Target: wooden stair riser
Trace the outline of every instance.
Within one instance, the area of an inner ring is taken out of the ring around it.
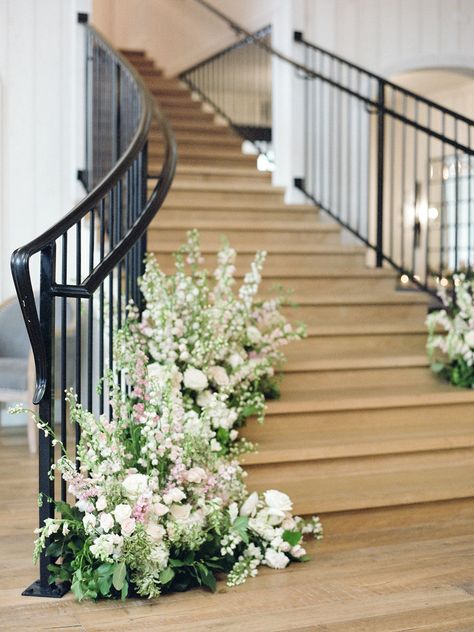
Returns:
[[[197,111],[190,111],[184,110],[182,111],[175,109],[168,111],[166,113],[167,118],[174,124],[174,122],[201,122],[205,123],[214,121],[215,115],[212,113],[201,110]]]
[[[206,121],[196,120],[175,120],[172,127],[175,133],[180,131],[205,133],[212,136],[218,137],[223,135],[227,136],[229,133],[229,127],[224,125],[217,125],[211,120]],[[161,130],[156,123],[152,123],[151,131],[158,132]]]
[[[257,183],[266,184],[271,184],[271,179],[269,174],[255,170],[256,173],[251,176],[246,174],[242,175],[238,175],[238,171],[232,175],[227,175],[213,176],[205,173],[197,174],[187,173],[184,171],[178,171],[176,177],[176,182],[193,184],[194,183],[207,183],[211,185],[218,183],[222,184],[237,185],[244,187],[249,184]],[[288,211],[286,214],[286,219],[288,219]]]
[[[200,146],[204,145],[225,146],[241,149],[243,140],[230,133],[211,136],[205,131],[201,133],[197,131],[191,132],[186,130],[178,131],[174,132],[179,146],[183,146],[187,144]],[[153,132],[150,136],[150,140],[159,139],[159,135]],[[216,180],[220,180],[218,176]]]
[[[257,451],[241,456],[244,462],[255,466],[275,462],[300,462],[334,459],[348,460],[356,457],[389,455],[463,447],[463,441],[474,447],[474,429],[469,416],[469,405],[409,407],[389,409],[361,410],[357,418],[358,423],[354,423],[353,411],[342,411],[327,413],[295,414],[290,416],[268,415],[263,425],[252,419],[248,421],[243,434],[249,440],[257,444]],[[460,421],[459,424],[446,425],[454,413]],[[291,436],[287,431],[291,423]]]
[[[233,221],[237,217],[243,222],[269,222],[288,221],[288,210],[283,209],[279,210],[275,210],[271,208],[258,210],[253,208],[248,209],[244,208],[227,208],[223,209],[215,208],[208,209],[204,208],[190,209],[169,208],[163,207],[152,224],[153,227],[160,225],[160,219],[166,218],[166,219],[177,223],[181,223],[189,228],[194,227],[200,222],[208,222],[216,220],[216,223],[222,222],[225,227],[225,221]],[[317,210],[307,212],[303,211],[292,211],[291,215],[294,220],[303,222],[313,219]]]
[[[238,250],[244,247],[259,249],[284,249],[288,242],[288,234],[283,231],[266,231],[264,237],[261,233],[248,230],[234,230],[220,231],[200,230],[201,247],[205,248],[217,248],[222,242],[222,238],[226,237],[234,248]],[[148,233],[149,247],[153,250],[158,249],[160,244],[165,243],[174,248],[178,248],[186,238],[186,231],[161,228],[151,228]],[[309,232],[307,233],[295,233],[292,237],[292,242],[295,246],[302,245],[317,245],[338,243],[338,232]]]
[[[324,252],[320,254],[294,254],[268,253],[265,265],[265,272],[277,275],[289,270],[289,269],[314,268],[320,265],[347,266],[347,265],[360,266],[364,265],[365,253],[341,252],[336,251],[333,253]],[[168,273],[174,270],[174,257],[169,253],[169,249],[163,242],[155,250],[149,246],[150,250],[156,252],[159,261],[162,266],[164,271]],[[249,271],[250,265],[254,258],[254,255],[240,252],[237,257],[236,266],[237,273],[243,274]],[[204,252],[205,265],[212,270],[216,265],[216,253]],[[301,320],[301,316],[296,312],[298,318]]]
[[[303,322],[310,326],[323,323],[342,324],[349,322],[358,322],[393,323],[418,319],[422,322],[426,316],[426,306],[400,303],[387,305],[383,304],[361,304],[307,305],[301,305],[294,307],[285,307],[283,311],[290,319]]]
[[[247,168],[252,165],[255,166],[256,160],[254,156],[240,155],[235,154],[235,157],[212,155],[184,155],[179,157],[180,163],[183,165],[206,166],[225,166],[238,168],[240,166]],[[158,154],[158,153],[150,156],[151,160],[159,161],[162,165],[163,155]]]
[[[360,335],[310,336],[302,343],[296,342],[289,345],[285,351],[286,355],[290,363],[297,363],[298,359],[311,357],[316,360],[327,357],[333,359],[337,353],[337,359],[347,357],[353,358],[357,356],[363,357],[382,353],[385,357],[393,353],[407,355],[425,355],[427,333],[405,334],[396,335],[392,334],[382,335]]]
[[[248,476],[247,483],[249,490],[278,489],[290,495],[294,503],[294,509],[297,514],[305,514],[352,510],[439,501],[473,496],[472,481],[474,477],[474,449],[454,449],[445,451],[417,452],[400,455],[367,457],[318,461],[275,463],[264,465],[247,465]]]
[[[217,191],[212,189],[180,190],[175,188],[171,190],[167,197],[166,204],[169,207],[191,207],[197,205],[202,207],[209,206],[215,207],[221,205],[224,207],[235,206],[237,208],[243,205],[252,205],[253,207],[282,205],[282,197],[279,191],[268,193],[266,189],[262,191],[254,190],[250,192],[243,190]]]
[[[434,384],[438,379],[427,366],[414,367],[406,366],[401,366],[393,368],[353,369],[341,370],[327,369],[329,370],[301,371],[285,370],[285,365],[283,369],[284,375],[281,390],[283,398],[287,393],[303,390],[323,391],[327,389],[337,389],[346,384],[351,386],[364,388],[372,386],[375,393],[378,386],[388,386],[393,385],[394,389],[400,387],[407,387],[413,384]]]
[[[343,292],[349,294],[356,294],[368,291],[383,291],[386,293],[395,288],[395,282],[393,278],[388,277],[366,276],[362,274],[360,277],[351,278],[328,276],[320,276],[310,279],[282,279],[281,284],[299,295],[304,294],[308,296],[314,296],[322,293]],[[273,279],[269,278],[264,278],[260,286],[264,294],[267,295],[273,291],[277,282]]]

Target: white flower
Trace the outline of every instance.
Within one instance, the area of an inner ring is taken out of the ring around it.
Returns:
[[[156,542],[162,540],[164,535],[165,535],[165,530],[161,525],[153,524],[155,523],[150,523],[146,528],[146,532],[152,540]]]
[[[206,476],[206,472],[203,468],[199,467],[193,467],[187,472],[186,476],[187,480],[192,483],[198,483],[202,482],[205,478]]]
[[[254,326],[249,326],[247,329],[247,337],[252,344],[256,344],[260,342],[262,337],[260,331]]]
[[[184,384],[186,388],[197,391],[201,391],[205,389],[208,385],[208,381],[206,375],[201,371],[193,367],[188,367],[184,373]]]
[[[99,522],[100,526],[103,530],[103,531],[107,533],[112,528],[114,524],[114,520],[112,515],[109,513],[105,513],[105,512],[100,514]]]
[[[298,559],[306,555],[306,551],[299,543],[291,548],[291,555],[296,558]]]
[[[166,376],[166,367],[158,362],[150,363],[147,368],[148,371],[148,375],[151,379],[155,378],[159,380],[163,380]]]
[[[214,437],[212,440],[211,438],[210,447],[211,451],[218,452],[220,451],[222,447],[220,443]]]
[[[209,390],[205,390],[201,392],[200,392],[197,397],[196,402],[201,408],[208,407],[212,401],[212,395],[210,391]]]
[[[474,349],[474,330],[471,330],[467,332],[464,337],[466,344],[472,349]]]
[[[100,496],[97,500],[96,504],[96,508],[98,511],[102,511],[106,508],[107,504],[107,500],[106,500],[105,496]]]
[[[86,533],[89,533],[95,528],[97,520],[96,521],[96,516],[91,513],[86,513],[82,520]]]
[[[236,368],[239,366],[243,363],[243,359],[242,358],[239,354],[235,353],[229,357],[229,364],[230,364],[232,368]]]
[[[169,512],[169,508],[164,504],[160,502],[157,502],[153,503],[153,510],[156,515],[160,517],[164,515]]]
[[[160,544],[153,547],[150,555],[151,561],[158,565],[162,569],[166,567],[168,563],[169,556],[169,552],[167,548],[166,548],[164,544]]]
[[[135,530],[136,522],[134,518],[133,517],[129,517],[122,522],[121,527],[122,534],[126,537],[131,535],[134,531]]]
[[[289,558],[283,553],[270,548],[265,551],[265,563],[270,567],[276,569],[282,569],[286,567],[289,562]]]
[[[233,523],[237,517],[239,513],[238,507],[237,503],[234,502],[229,505],[228,509],[231,522]]]
[[[177,488],[173,488],[163,495],[163,499],[166,504],[169,505],[172,503],[177,503],[184,499],[186,495],[181,489]]]
[[[270,511],[273,515],[284,516],[284,513],[292,511],[293,504],[289,496],[277,490],[269,490],[264,493],[264,499],[266,504],[271,511]]]
[[[136,498],[145,492],[148,488],[148,478],[145,474],[135,473],[129,475],[123,480],[122,485],[126,495],[130,498]]]
[[[70,531],[68,523],[65,522],[63,525],[62,532],[63,536],[66,536]]]
[[[221,386],[227,386],[229,383],[229,378],[227,373],[225,369],[221,366],[211,366],[208,371],[208,376],[216,385]]]
[[[187,504],[182,505],[174,504],[170,507],[170,512],[175,519],[179,521],[184,521],[188,519],[190,515],[191,511],[191,505]]]
[[[120,504],[116,506],[113,512],[115,518],[118,523],[121,524],[127,519],[131,516],[132,510],[129,504]]]
[[[240,509],[240,516],[248,516],[252,515],[255,511],[259,500],[258,493],[254,491],[244,502]]]

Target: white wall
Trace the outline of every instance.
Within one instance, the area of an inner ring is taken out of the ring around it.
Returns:
[[[472,68],[474,64],[474,3],[470,0],[303,0],[305,5],[301,27],[307,39],[383,75],[389,75],[411,69],[430,67],[463,67]]]
[[[174,75],[236,41],[235,34],[221,21],[192,0],[93,0],[93,11],[92,20],[95,26],[119,47],[145,49],[166,74]],[[274,13],[281,5],[289,5],[288,0],[211,0],[211,4],[250,30],[255,30],[272,22]]]
[[[79,110],[81,106],[77,47],[80,42],[80,28],[77,23],[77,11],[90,11],[90,0],[0,0],[0,81],[2,95],[0,113],[0,300],[13,294],[9,262],[11,251],[35,237],[66,213],[82,194],[76,182],[76,171],[80,164],[78,137]]]

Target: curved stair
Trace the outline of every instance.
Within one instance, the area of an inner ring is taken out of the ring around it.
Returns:
[[[256,248],[269,251],[262,290],[266,293],[278,282],[294,289],[293,297],[299,308],[287,308],[289,316],[307,323],[309,339],[289,347],[281,400],[270,402],[264,426],[251,419],[244,434],[259,445],[258,452],[245,456],[249,488],[275,487],[291,494],[297,513],[323,513],[442,501],[474,496],[474,392],[443,385],[429,371],[425,351],[427,298],[422,293],[397,291],[395,273],[389,269],[376,270],[365,267],[365,248],[341,245],[339,226],[325,222],[313,206],[284,204],[282,188],[272,187],[269,175],[257,172],[254,158],[240,153],[241,143],[228,126],[222,124],[176,79],[165,78],[142,51],[125,52],[151,88],[170,119],[178,139],[179,163],[173,189],[149,232],[148,243],[166,270],[173,268],[172,252],[182,241],[187,228],[200,228],[204,252],[212,266],[221,234],[227,235],[239,253],[237,271],[242,275]],[[151,134],[149,160],[152,170],[163,154],[158,133]]]

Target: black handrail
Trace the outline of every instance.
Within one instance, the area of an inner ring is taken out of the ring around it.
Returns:
[[[68,441],[67,411],[63,391],[71,386],[89,411],[110,415],[106,394],[99,389],[94,396],[94,385],[98,386],[108,370],[113,372],[113,336],[125,317],[127,304],[131,299],[140,306],[138,279],[143,270],[146,247],[146,229],[160,208],[170,188],[176,167],[177,151],[174,134],[151,94],[134,68],[110,43],[83,19],[78,19],[85,32],[86,96],[86,169],[81,178],[87,189],[92,184],[92,189],[80,203],[63,218],[38,237],[13,253],[11,260],[12,275],[31,344],[36,367],[36,385],[33,404],[39,404],[39,418],[51,428],[56,424],[56,403],[59,399],[61,440],[66,449],[77,448],[79,436],[77,427],[73,441]],[[39,509],[40,528],[46,519],[54,516],[55,485],[48,475],[54,460],[54,446],[50,436],[39,433],[39,491],[43,501]],[[148,193],[147,143],[153,119],[157,121],[164,146],[164,157],[155,188]],[[49,585],[48,557],[44,551],[40,558],[40,579],[24,591],[25,596],[62,596],[68,587]],[[30,259],[40,253],[39,296],[39,313],[36,305],[30,269]],[[67,499],[66,485],[61,481],[61,500]],[[106,145],[104,133],[111,142]]]
[[[291,65],[297,77],[304,81],[304,110],[301,117],[304,140],[304,172],[294,179],[295,186],[311,201],[375,251],[378,268],[386,262],[399,272],[405,283],[409,278],[416,287],[436,294],[435,277],[444,283],[453,272],[472,268],[474,261],[474,197],[472,193],[474,176],[473,120],[305,40],[302,32],[294,32],[294,41],[304,49],[304,63],[298,62],[283,54],[244,28],[205,0],[193,0],[222,21],[243,39],[241,43],[258,47],[269,55]],[[193,77],[197,70],[202,76],[207,72],[205,59],[181,76],[212,105],[212,99]],[[225,57],[231,47],[211,57],[211,65]],[[212,81],[219,81],[219,73],[209,73]],[[225,116],[225,107],[217,111]]]

